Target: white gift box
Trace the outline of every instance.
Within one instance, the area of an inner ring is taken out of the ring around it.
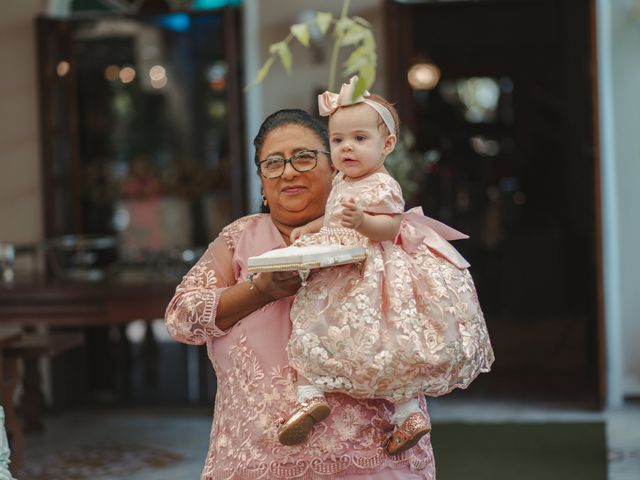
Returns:
[[[253,274],[261,272],[288,271],[298,271],[302,273],[314,269],[363,262],[366,258],[366,251],[364,247],[360,246],[320,245],[310,246],[291,246],[270,251],[258,256],[250,257],[247,264],[249,273]]]

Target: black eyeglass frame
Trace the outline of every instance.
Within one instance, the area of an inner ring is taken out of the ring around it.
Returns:
[[[322,150],[312,149],[306,149],[298,152],[294,154],[289,158],[279,157],[274,156],[261,161],[258,164],[259,169],[262,176],[267,179],[276,179],[280,177],[284,174],[287,163],[291,164],[292,168],[298,172],[303,173],[311,171],[317,167],[318,159],[318,154],[322,153],[330,157],[330,152]],[[315,156],[315,164],[311,168],[304,170],[299,170],[293,162],[301,156],[301,155],[312,152]],[[276,176],[268,176],[264,173],[262,169],[262,165],[266,162],[276,160],[283,160],[282,171]]]

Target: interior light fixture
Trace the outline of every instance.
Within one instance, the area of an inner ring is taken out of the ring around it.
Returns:
[[[441,75],[440,69],[435,64],[427,63],[419,63],[413,65],[409,70],[407,76],[410,86],[415,90],[429,90],[434,88],[439,82]]]
[[[56,72],[59,77],[63,77],[65,76],[69,73],[70,69],[70,63],[67,61],[61,61],[57,64],[56,71]]]

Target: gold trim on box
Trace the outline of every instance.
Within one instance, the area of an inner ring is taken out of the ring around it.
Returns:
[[[321,267],[321,260],[314,260],[312,261],[302,262],[265,265],[248,266],[248,272],[255,273],[263,272],[280,271],[306,270]],[[348,262],[339,262],[329,266],[336,266],[362,262],[366,260],[366,253],[352,257]]]

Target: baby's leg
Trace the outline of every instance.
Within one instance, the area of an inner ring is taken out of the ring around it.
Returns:
[[[395,429],[389,438],[386,444],[386,449],[389,454],[396,455],[416,445],[423,436],[430,432],[430,425],[428,420],[420,408],[419,402],[418,398],[408,400],[394,403],[395,411],[392,420],[395,425]]]
[[[392,418],[392,422],[396,425],[401,425],[406,419],[410,415],[414,413],[422,413],[420,407],[418,398],[414,398],[409,400],[401,401],[394,403],[395,411]]]
[[[320,397],[324,398],[324,393],[305,379],[300,377],[297,382],[296,390],[298,403],[303,403],[313,398]]]
[[[322,391],[303,378],[299,377],[296,385],[297,399],[298,404],[292,415],[279,426],[278,431],[278,438],[280,442],[285,445],[295,445],[305,441],[315,424],[326,419],[330,412],[330,407],[326,400]]]

